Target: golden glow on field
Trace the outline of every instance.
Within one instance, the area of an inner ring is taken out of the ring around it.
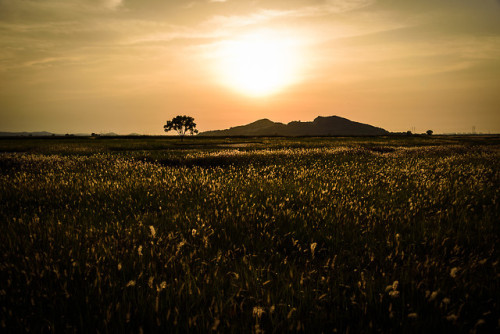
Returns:
[[[227,86],[244,94],[255,97],[267,96],[277,92],[296,81],[299,73],[299,53],[295,41],[271,31],[261,31],[252,33],[221,43],[218,52],[218,75],[223,83]]]

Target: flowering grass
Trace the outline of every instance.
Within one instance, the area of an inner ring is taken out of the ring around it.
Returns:
[[[9,331],[60,332],[237,332],[279,332],[294,331],[317,332],[490,332],[500,330],[500,272],[499,233],[500,153],[498,139],[444,138],[402,138],[202,139],[187,139],[181,144],[173,139],[102,139],[0,140],[0,240],[0,326]]]

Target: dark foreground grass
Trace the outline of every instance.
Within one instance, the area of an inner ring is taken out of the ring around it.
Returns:
[[[0,325],[6,331],[63,332],[279,332],[294,331],[317,332],[491,332],[500,330],[499,206],[500,178],[498,145],[488,140],[434,139],[312,139],[272,139],[194,140],[182,143],[152,139],[123,141],[59,140],[0,141],[0,172]]]

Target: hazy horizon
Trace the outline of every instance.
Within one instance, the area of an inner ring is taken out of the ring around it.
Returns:
[[[113,136],[115,135],[120,136],[166,136],[177,137],[179,136],[177,132],[173,130],[166,132],[152,134],[148,133],[128,132],[130,133],[117,133],[113,131],[101,131],[97,132],[93,131],[72,132],[64,131],[58,133],[44,130],[28,131],[2,131],[0,128],[0,133],[7,133],[18,134],[23,133],[32,134],[45,133],[49,135],[64,136],[70,135],[73,136],[88,136],[86,135]],[[427,130],[432,130],[434,135],[500,135],[500,132],[496,133],[488,132],[481,132],[474,127],[468,130],[470,131],[458,132],[444,132],[442,133],[436,132],[431,129],[422,130],[413,128],[403,131],[389,131],[389,133],[397,134],[409,131],[413,134],[422,134],[427,135]],[[263,118],[264,119],[255,120],[246,124],[241,124],[224,128],[210,129],[201,131],[196,134],[186,134],[187,137],[199,135],[206,132],[223,131],[235,128],[240,128],[264,120],[269,120],[277,124],[287,125],[296,121],[292,121],[287,123],[280,122],[276,122],[271,119]],[[354,134],[352,135],[333,134],[330,136],[358,136]],[[302,123],[313,123],[314,120],[301,120]],[[335,117],[339,115],[332,115],[330,116],[318,116],[321,117]],[[296,135],[276,135],[279,136],[298,136]],[[349,120],[355,123],[360,123],[353,120]],[[264,135],[256,135],[257,137],[262,136],[266,137]],[[381,128],[383,127],[373,126],[376,128]],[[318,136],[325,136],[322,134],[318,134]],[[312,136],[310,135],[302,135],[305,136]]]
[[[124,0],[48,0],[43,2],[0,0],[0,107],[2,132],[45,131],[56,133],[75,133],[162,134],[165,121],[177,115],[191,115],[201,131],[221,129],[247,124],[266,117],[274,122],[311,121],[316,117],[335,115],[395,132],[413,130],[419,134],[431,128],[435,133],[471,133],[473,127],[479,133],[500,133],[500,0],[445,0],[441,1],[379,0],[273,0],[269,1],[213,0],[194,1]]]

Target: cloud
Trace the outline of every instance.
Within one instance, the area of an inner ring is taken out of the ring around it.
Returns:
[[[122,0],[104,0],[104,6],[108,8],[114,9],[121,5],[122,4]]]
[[[280,6],[280,8],[270,5],[266,5],[256,9],[250,13],[242,15],[215,15],[208,23],[220,24],[225,27],[230,27],[245,26],[255,24],[261,24],[276,19],[286,18],[290,19],[297,18],[314,17],[348,12],[368,6],[374,3],[374,0],[330,0],[325,2],[321,2],[311,5],[308,2],[304,2],[299,5],[291,6]]]
[[[350,1],[344,0],[328,0],[324,6],[326,11],[336,13],[341,13],[350,11],[369,6],[375,3],[375,0],[354,0]]]

